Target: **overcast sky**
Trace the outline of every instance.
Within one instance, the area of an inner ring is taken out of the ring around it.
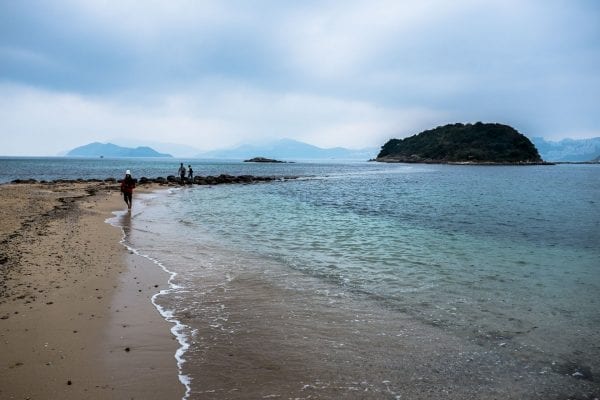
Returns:
[[[121,138],[186,144],[204,150],[289,137],[323,147],[378,147],[391,137],[401,138],[448,122],[505,122],[528,136],[542,136],[552,140],[600,136],[600,0],[492,0],[292,1],[131,1],[79,0],[25,1],[0,0],[0,155],[49,155],[94,141],[116,141]]]

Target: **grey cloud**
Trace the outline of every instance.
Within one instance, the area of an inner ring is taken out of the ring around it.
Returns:
[[[401,136],[432,123],[485,120],[509,123],[531,136],[568,135],[578,132],[600,132],[600,113],[595,109],[600,102],[600,7],[593,2],[503,0],[482,3],[465,0],[453,2],[426,0],[417,3],[381,1],[319,2],[288,3],[264,1],[259,3],[210,1],[152,2],[142,8],[135,0],[115,3],[64,0],[51,2],[0,2],[0,84],[14,88],[0,91],[0,97],[23,90],[18,112],[27,113],[27,98],[61,99],[68,95],[78,99],[90,117],[124,124],[134,136],[155,125],[167,128],[169,120],[177,125],[182,141],[192,140],[201,130],[205,144],[211,133],[235,141],[251,141],[255,136],[281,134],[292,133],[298,138],[314,138],[346,132],[349,140],[363,145],[395,132]],[[55,129],[70,138],[69,130],[81,129],[81,121],[66,114]],[[0,128],[16,129],[27,116],[7,115]],[[290,111],[281,103],[290,98],[302,99],[301,113]],[[355,104],[361,104],[361,118],[352,119]],[[34,111],[46,119],[38,100]],[[182,103],[170,103],[170,99],[187,99]],[[165,118],[157,122],[157,113]]]

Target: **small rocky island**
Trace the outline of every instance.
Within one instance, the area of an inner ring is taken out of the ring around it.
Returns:
[[[529,139],[510,126],[496,123],[486,123],[478,122],[474,124],[465,124],[459,123],[442,126],[402,139],[391,139],[382,148],[375,161],[386,162],[419,163],[457,163],[480,164],[522,164],[527,165],[544,163],[539,154],[537,149]]]
[[[244,162],[248,162],[265,163],[287,163],[284,161],[276,160],[263,157],[256,157],[246,160],[244,160]]]

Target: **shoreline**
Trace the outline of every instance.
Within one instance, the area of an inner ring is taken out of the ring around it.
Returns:
[[[535,162],[508,162],[474,161],[456,161],[434,160],[413,160],[402,158],[403,159],[385,158],[377,158],[369,160],[370,161],[375,162],[397,164],[417,164],[440,165],[455,165],[478,166],[553,166],[561,163],[547,161]]]
[[[180,382],[185,388],[185,397],[189,394],[190,388],[190,378],[182,372],[183,365],[184,361],[183,356],[188,348],[189,344],[186,336],[180,332],[186,327],[168,310],[158,304],[157,299],[161,296],[166,295],[177,288],[173,281],[178,274],[171,271],[160,261],[140,252],[127,241],[128,233],[131,229],[131,214],[125,211],[120,215],[105,221],[108,223],[120,228],[123,234],[120,244],[127,250],[129,263],[134,274],[138,264],[147,271],[153,271],[154,281],[159,282],[164,282],[164,278],[167,277],[166,284],[154,284],[147,287],[150,291],[150,297],[146,296],[145,301],[151,303],[156,311],[160,314],[163,320],[168,323],[169,330],[172,334],[171,339],[179,343],[179,346],[174,353],[170,353],[177,361],[178,378]],[[136,289],[140,293],[143,291],[137,287],[133,287],[128,290],[123,290],[124,293],[135,293]],[[131,276],[137,285],[139,282],[137,276]],[[146,277],[150,277],[149,273],[145,271]],[[125,303],[130,304],[131,299]],[[164,328],[161,332],[165,332]]]
[[[294,269],[284,262],[217,236],[202,235],[202,224],[220,224],[208,214],[234,211],[230,202],[219,203],[218,198],[234,198],[243,205],[255,196],[237,196],[224,187],[228,196],[212,195],[213,191],[197,190],[197,204],[183,191],[169,199],[158,199],[144,217],[144,234],[141,230],[134,243],[160,259],[173,270],[181,273],[177,279],[181,292],[159,299],[186,326],[191,338],[182,372],[193,377],[190,398],[214,399],[283,398],[393,398],[397,396],[416,399],[441,398],[457,399],[492,398],[514,399],[527,398],[594,398],[595,383],[584,380],[587,369],[578,367],[589,364],[564,365],[559,358],[555,364],[537,358],[523,342],[507,333],[490,329],[478,331],[474,336],[457,334],[446,325],[418,317],[376,295],[349,290],[326,278]],[[182,238],[193,238],[189,251],[180,255],[177,250]],[[243,207],[245,214],[254,215],[256,209]],[[192,212],[203,216],[198,219],[186,216]],[[215,202],[210,208],[199,205]]]
[[[185,388],[180,384],[174,355],[178,346],[170,332],[170,324],[165,321],[151,302],[152,296],[167,287],[167,275],[140,257],[131,254],[121,245],[122,231],[104,221],[113,216],[112,211],[124,208],[118,188],[108,183],[72,183],[0,185],[1,218],[0,233],[0,349],[2,356],[0,380],[0,397],[9,399],[35,398],[90,399],[117,398],[183,398]]]
[[[325,293],[337,291],[336,287],[290,270],[281,275],[278,265],[263,267],[267,260],[257,256],[255,262],[228,263],[235,248],[224,247],[223,254],[208,246],[202,253],[226,261],[214,276],[204,274],[191,285],[203,312],[191,312],[166,305],[176,319],[196,334],[190,337],[189,352],[168,332],[174,328],[157,313],[156,295],[170,289],[166,266],[119,241],[123,233],[106,222],[112,214],[115,225],[140,233],[145,221],[128,225],[145,202],[135,198],[133,214],[111,212],[125,207],[114,185],[62,184],[48,185],[0,185],[1,242],[11,244],[0,248],[0,319],[0,351],[12,357],[1,362],[0,398],[132,398],[157,399],[183,397],[185,388],[177,380],[190,375],[195,381],[187,387],[191,398],[258,398],[263,397],[376,398],[398,396],[413,398],[563,398],[594,399],[598,392],[590,370],[574,369],[578,365],[541,365],[519,356],[520,348],[504,337],[478,337],[473,342],[415,318],[403,311],[387,308],[367,296],[343,291],[332,297]],[[280,278],[289,275],[293,284],[306,280],[320,290],[305,293],[283,283]],[[4,279],[5,267],[17,261],[21,265],[8,280]],[[178,369],[173,358],[185,351],[186,363]],[[162,188],[156,185],[142,188],[135,193]],[[19,304],[18,313],[13,315],[13,304]],[[270,271],[272,279],[265,279],[265,271]],[[48,270],[35,271],[34,264]],[[159,205],[153,212],[166,210]],[[16,250],[5,255],[5,248]],[[237,264],[240,271],[230,270]]]

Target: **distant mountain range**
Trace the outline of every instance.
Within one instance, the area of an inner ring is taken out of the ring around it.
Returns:
[[[162,153],[151,147],[146,146],[128,147],[116,145],[112,143],[102,143],[96,142],[75,148],[63,154],[68,156],[93,157],[173,157],[165,152],[168,151],[178,157],[193,158],[207,158],[243,160],[255,157],[264,157],[287,161],[294,160],[368,160],[376,157],[381,148],[368,148],[356,150],[339,147],[331,148],[322,148],[305,143],[289,139],[283,139],[260,145],[247,144],[236,147],[205,152],[199,152],[191,146],[166,143],[152,142],[154,148],[159,148]],[[534,144],[543,160],[553,162],[576,162],[598,160],[600,156],[600,137],[588,139],[566,139],[556,142],[539,137],[529,138]]]
[[[347,160],[367,160],[373,158],[379,150],[378,148],[367,148],[358,150],[354,150],[340,147],[330,148],[322,148],[305,143],[289,139],[283,139],[261,145],[243,145],[233,148],[217,150],[201,153],[195,156],[199,158],[238,159],[246,159],[256,157],[263,157],[281,160],[324,160],[328,159]]]
[[[558,142],[548,141],[540,137],[533,137],[531,139],[541,156],[545,161],[556,162],[583,162],[597,160],[600,156],[600,137],[588,139],[564,139]]]
[[[95,142],[72,149],[66,153],[67,156],[86,157],[173,157],[169,154],[160,153],[149,147],[143,146],[133,148],[123,147],[110,143],[103,143]]]
[[[141,146],[147,146],[161,153],[171,154],[175,157],[182,158],[193,158],[203,150],[186,144],[163,142],[146,139],[142,140],[119,137],[108,141],[119,146],[134,148]]]

